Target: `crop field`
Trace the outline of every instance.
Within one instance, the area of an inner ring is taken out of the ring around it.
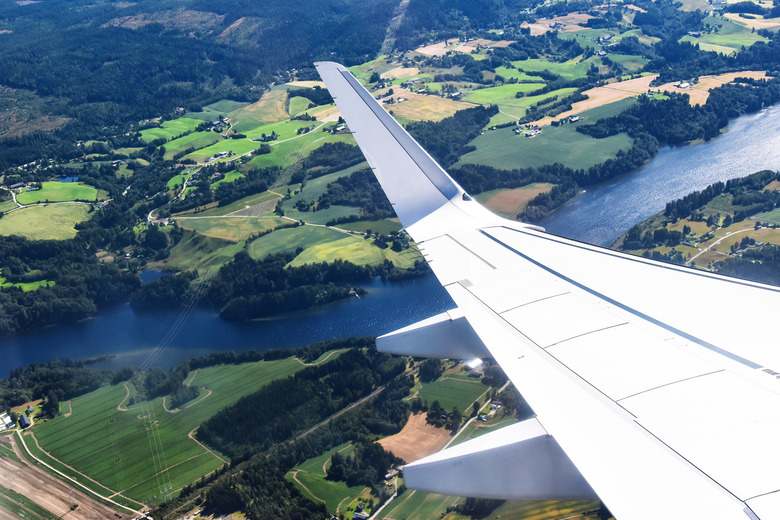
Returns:
[[[519,81],[537,81],[544,84],[544,79],[540,77],[536,76],[530,75],[522,71],[515,68],[508,68],[504,66],[499,66],[501,67],[496,67],[496,74],[501,76],[508,80],[511,79],[516,79]]]
[[[327,228],[310,226],[300,226],[292,228],[280,229],[251,242],[248,247],[248,252],[253,259],[260,259],[269,255],[294,250],[299,247],[305,249],[321,243],[331,242],[346,237],[344,233]]]
[[[199,149],[209,146],[225,139],[219,134],[212,131],[202,131],[198,132],[194,132],[173,140],[165,144],[165,150],[164,160],[172,160],[173,156],[190,148]]]
[[[780,225],[780,208],[767,212],[758,214],[753,217],[754,219],[763,223],[766,222],[778,225]]]
[[[120,409],[127,393],[123,384],[103,388],[72,400],[73,414],[68,417],[61,416],[35,427],[34,433],[43,448],[54,457],[99,481],[104,485],[133,499],[149,503],[168,493],[175,493],[183,486],[221,466],[226,461],[187,437],[198,425],[222,408],[235,402],[242,396],[257,390],[271,381],[293,374],[303,366],[293,358],[283,360],[239,365],[225,365],[198,370],[191,379],[191,385],[201,388],[201,397],[174,413],[165,411],[161,398]]]
[[[615,63],[619,64],[627,72],[631,73],[639,71],[650,61],[643,57],[638,55],[612,54],[609,54],[609,59]]]
[[[36,520],[55,520],[59,517],[39,505],[28,497],[26,497],[12,490],[0,487],[0,508],[9,512],[18,518]]]
[[[492,104],[516,106],[523,98],[516,98],[515,94],[519,92],[527,93],[537,90],[545,86],[545,83],[541,82],[540,83],[510,84],[474,90],[464,97],[465,99],[474,103],[485,104]]]
[[[235,243],[198,234],[199,233],[185,231],[183,238],[171,250],[169,257],[164,261],[164,265],[177,270],[199,269],[203,275],[204,270],[211,268],[215,270],[231,260],[244,246],[244,241]]]
[[[141,131],[141,140],[146,143],[159,139],[169,140],[180,136],[186,133],[191,132],[197,128],[203,121],[185,117],[162,122],[160,127],[146,129]]]
[[[0,221],[0,235],[6,236],[15,235],[22,236],[32,240],[61,240],[74,238],[76,234],[75,224],[87,220],[90,216],[88,205],[77,203],[65,203],[61,204],[39,205],[18,210],[5,214]]]
[[[286,479],[296,485],[300,491],[314,501],[324,503],[329,512],[337,514],[343,513],[349,504],[364,492],[365,486],[348,486],[343,482],[326,480],[326,468],[330,466],[329,461],[334,452],[340,452],[345,456],[353,450],[349,442],[332,449],[317,457],[308,460],[296,466],[286,474]]]
[[[471,378],[464,374],[457,374],[447,373],[435,382],[429,383],[423,383],[418,395],[430,405],[433,401],[438,400],[445,409],[450,410],[457,405],[461,413],[468,412],[473,402],[489,390],[489,387],[483,384],[477,378]]]
[[[451,116],[458,111],[473,107],[474,105],[470,103],[466,103],[436,96],[404,92],[394,95],[395,98],[405,97],[406,101],[387,106],[392,110],[394,116],[410,121],[432,121],[436,122]]]
[[[435,518],[440,518],[447,513],[448,509],[455,506],[460,499],[459,497],[449,496],[412,490],[408,490],[403,494],[394,500],[390,505],[380,512],[378,519],[396,520],[400,519],[409,520],[425,520]]]
[[[736,13],[724,13],[724,17],[730,20],[738,25],[746,28],[752,30],[754,27],[756,31],[762,29],[766,29],[772,31],[777,31],[780,26],[780,18],[777,17],[773,18],[766,18],[759,15],[753,15],[757,17],[750,19],[742,18]]]
[[[41,184],[41,189],[33,191],[26,191],[17,195],[17,201],[22,204],[32,204],[42,202],[59,202],[79,200],[94,201],[98,198],[98,190],[93,187],[78,183],[48,181]]]
[[[273,229],[285,221],[277,217],[242,217],[180,217],[176,220],[182,228],[192,230],[206,236],[236,242],[246,239],[258,233]]]
[[[307,110],[313,103],[307,98],[300,96],[293,96],[288,99],[288,107],[287,111],[292,117]]]
[[[476,200],[495,213],[503,217],[514,220],[518,214],[522,212],[526,207],[529,201],[542,193],[549,192],[554,185],[549,183],[534,183],[520,188],[505,190],[492,190],[475,195]]]
[[[231,111],[228,116],[231,121],[238,123],[247,119],[252,119],[261,123],[271,123],[288,119],[290,116],[286,110],[286,106],[288,94],[286,90],[278,89],[280,90],[271,90],[263,94],[259,101],[248,105],[245,105]]]
[[[768,39],[753,32],[751,30],[723,17],[708,17],[703,20],[704,25],[716,26],[722,25],[717,32],[706,33],[698,38],[686,35],[679,40],[681,42],[688,42],[694,45],[698,44],[699,48],[703,50],[716,52],[729,55],[735,53],[743,46],[748,47],[759,41],[767,42]]]
[[[575,131],[576,124],[567,124],[557,127],[545,127],[542,133],[532,138],[527,138],[521,135],[515,135],[512,128],[503,128],[487,132],[470,142],[478,149],[461,157],[457,165],[469,163],[483,164],[503,169],[511,169],[527,167],[536,167],[557,162],[574,169],[587,168],[614,157],[618,151],[631,148],[633,140],[626,134],[620,134],[602,139],[596,139]]]

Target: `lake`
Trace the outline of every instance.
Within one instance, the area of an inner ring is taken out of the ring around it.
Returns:
[[[680,198],[694,191],[703,189],[715,182],[745,176],[764,169],[780,170],[780,105],[759,112],[740,117],[729,124],[727,132],[709,142],[676,148],[664,147],[649,163],[635,171],[598,185],[589,187],[539,224],[551,233],[598,245],[609,246],[632,226],[663,210],[667,202]]]
[[[12,368],[57,357],[74,359],[111,355],[112,359],[98,363],[99,367],[115,368],[127,365],[168,367],[193,357],[216,351],[295,347],[343,336],[381,335],[451,308],[454,304],[436,279],[431,276],[423,279],[399,283],[385,283],[378,279],[364,286],[370,292],[362,298],[351,298],[322,307],[273,319],[247,323],[222,321],[214,310],[196,308],[180,311],[135,314],[127,304],[103,309],[96,318],[71,325],[34,331],[0,341],[4,355],[0,359],[0,377],[6,376]],[[762,169],[780,169],[780,106],[743,117],[729,124],[728,132],[714,140],[693,146],[662,149],[652,161],[634,172],[588,189],[542,223],[550,232],[601,245],[608,245],[635,224],[664,208],[666,202],[718,181],[746,175]],[[163,273],[149,271],[144,277],[147,282]]]

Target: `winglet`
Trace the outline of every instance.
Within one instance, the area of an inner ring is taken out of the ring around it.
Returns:
[[[453,199],[468,197],[462,189],[420,145],[415,141],[354,77],[344,66],[333,62],[317,62],[315,66],[335,101],[342,115],[404,226],[408,227]]]

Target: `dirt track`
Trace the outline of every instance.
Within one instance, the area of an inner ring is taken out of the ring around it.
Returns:
[[[116,518],[117,511],[105,506],[64,482],[57,479],[40,469],[36,467],[20,463],[8,457],[0,457],[0,486],[14,491],[26,497],[54,514],[66,519],[99,519]],[[3,436],[0,441],[12,447],[17,454],[24,460],[14,438],[10,436]],[[0,509],[0,519],[18,517],[3,509]],[[124,511],[119,513],[124,518],[134,518]],[[69,510],[72,503],[78,504],[78,508],[73,511]]]

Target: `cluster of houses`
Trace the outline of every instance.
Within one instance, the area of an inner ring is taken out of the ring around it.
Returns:
[[[226,151],[220,152],[210,157],[205,161],[207,162],[211,162],[218,159],[230,157],[233,155],[233,150],[228,150],[230,151]]]
[[[23,429],[30,427],[32,423],[30,418],[35,410],[32,405],[28,405],[26,409],[26,413],[20,413],[18,419],[19,426]],[[7,412],[0,413],[0,431],[3,431],[14,428],[15,425],[13,420]]]
[[[514,129],[514,133],[517,135],[523,135],[526,137],[532,138],[538,135],[542,132],[541,128],[538,126],[531,127],[519,127]]]

